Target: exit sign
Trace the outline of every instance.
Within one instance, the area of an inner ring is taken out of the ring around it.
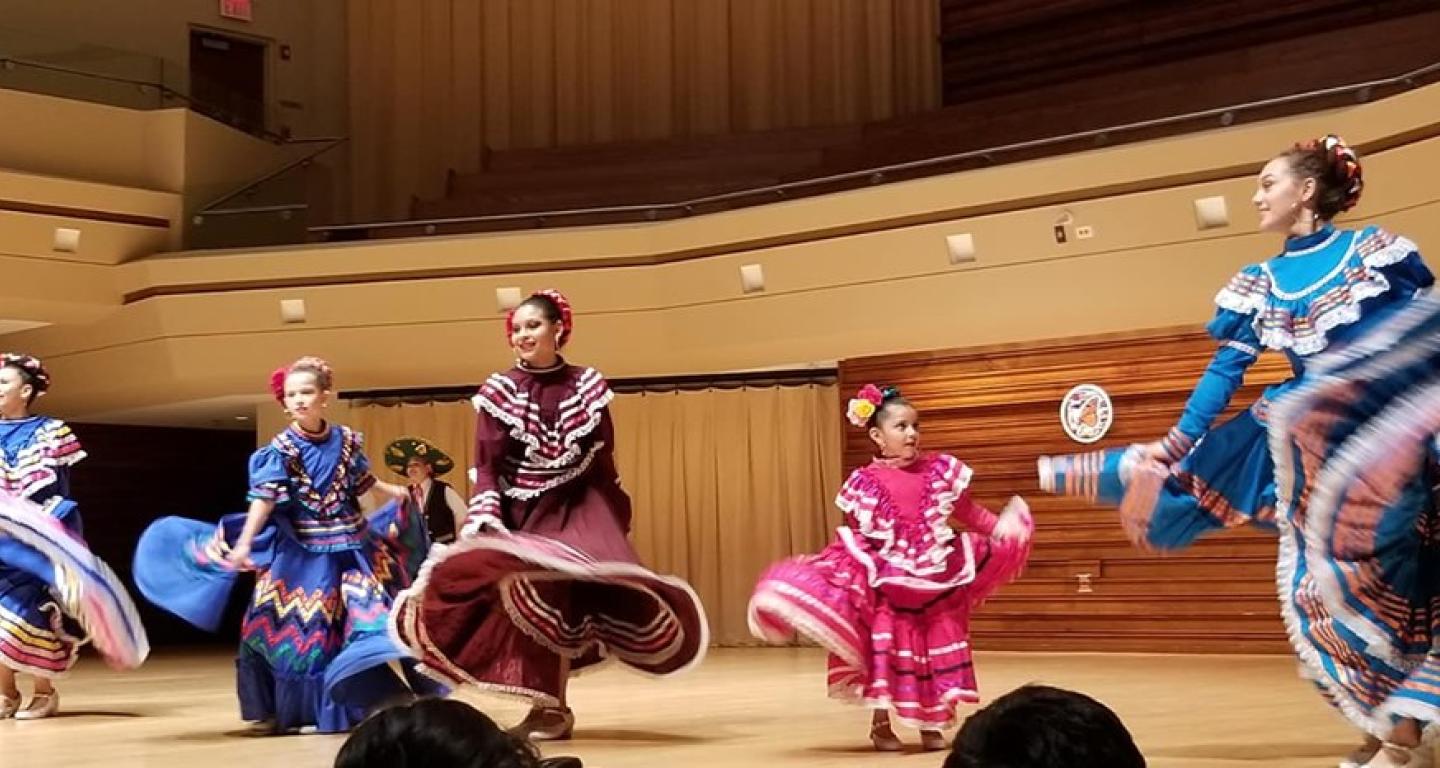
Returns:
[[[220,0],[220,15],[224,18],[249,22],[253,20],[253,0]]]

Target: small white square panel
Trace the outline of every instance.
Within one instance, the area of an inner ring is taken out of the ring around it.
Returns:
[[[502,313],[515,309],[523,300],[521,289],[518,287],[499,287],[495,292],[498,311]]]
[[[975,261],[975,248],[973,236],[969,233],[962,233],[945,237],[950,263],[957,264]]]
[[[287,324],[302,323],[306,322],[306,307],[304,299],[286,299],[280,301],[280,313],[282,322]]]
[[[1227,200],[1222,196],[1214,196],[1195,200],[1194,205],[1197,227],[1202,230],[1213,229],[1228,226],[1229,222]]]
[[[765,287],[763,269],[761,265],[757,264],[749,264],[741,267],[740,271],[741,275],[742,289],[744,293],[753,293],[763,291]]]
[[[81,234],[80,230],[71,228],[56,228],[54,232],[54,238],[53,249],[58,252],[70,253],[74,253],[78,252]]]

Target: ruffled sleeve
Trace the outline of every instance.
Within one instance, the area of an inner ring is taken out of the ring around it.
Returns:
[[[364,449],[364,437],[363,433],[351,430],[348,435],[353,442],[350,458],[349,476],[353,484],[355,497],[363,496],[374,486],[377,480],[372,471],[370,461]]]
[[[1434,284],[1434,275],[1423,260],[1415,243],[1407,238],[1393,234],[1381,228],[1372,226],[1361,230],[1354,249],[1365,265],[1377,270],[1384,275],[1392,291],[1398,293],[1403,297],[1410,297],[1428,292]]]
[[[70,495],[69,472],[71,467],[86,457],[79,441],[66,423],[57,419],[47,419],[34,433],[33,442],[21,451],[14,473],[23,480],[20,484],[20,494],[38,504],[57,496],[67,499]]]
[[[507,447],[507,431],[505,425],[484,409],[478,409],[477,416],[474,463],[471,473],[472,489],[466,520],[461,532],[461,536],[471,536],[485,528],[504,530],[500,489],[500,474]]]
[[[1247,267],[1236,275],[1217,297],[1216,302],[1219,306],[1214,317],[1206,326],[1207,333],[1220,344],[1188,399],[1180,420],[1161,441],[1172,461],[1183,457],[1208,430],[1213,422],[1228,405],[1235,392],[1243,382],[1246,371],[1258,358],[1262,348],[1255,326],[1253,314],[1263,303],[1265,277],[1258,267]]]
[[[835,504],[843,512],[845,525],[865,537],[872,537],[883,523],[877,520],[880,504],[881,488],[865,467],[860,467],[851,472],[842,486],[836,497]]]
[[[923,533],[911,536],[929,553],[929,558],[938,563],[949,554],[949,542],[956,536],[949,523],[953,519],[959,521],[972,531],[989,535],[997,521],[995,516],[972,499],[969,488],[973,477],[973,470],[960,460],[947,454],[935,454],[931,457],[927,479],[928,491],[922,516]]]
[[[1238,272],[1216,296],[1217,314],[1206,328],[1221,345],[1188,401],[1181,420],[1162,441],[1172,459],[1179,459],[1203,436],[1228,403],[1262,349],[1286,350],[1302,357],[1326,350],[1332,335],[1359,321],[1373,304],[1405,301],[1430,289],[1435,280],[1412,241],[1374,226],[1355,232],[1336,232],[1322,245],[1310,246],[1311,251],[1293,251],[1268,263],[1248,266]],[[1288,261],[1293,257],[1311,258],[1316,249],[1342,249],[1329,268],[1326,274],[1307,275],[1303,270],[1314,261]],[[1288,270],[1290,284],[1308,284],[1306,289],[1282,290]]]
[[[1320,245],[1288,246],[1284,255],[1242,271],[1217,295],[1217,305],[1247,317],[1255,329],[1261,348],[1285,350],[1303,358],[1326,350],[1333,336],[1353,333],[1345,328],[1361,322],[1373,306],[1406,301],[1430,288],[1434,278],[1423,262],[1413,242],[1375,227],[1356,231],[1323,231],[1316,236],[1331,232]]]
[[[289,489],[290,479],[285,466],[285,456],[271,444],[259,449],[252,454],[249,465],[249,486],[248,501],[263,500],[278,504],[287,502],[290,497]]]
[[[614,422],[608,407],[603,407],[600,411],[600,421],[592,437],[593,443],[596,447],[596,455],[591,468],[592,476],[603,479],[618,482],[618,470],[615,464],[614,453],[615,438],[614,431]]]
[[[950,521],[958,522],[968,531],[987,536],[993,531],[998,518],[985,507],[974,500],[969,489],[973,476],[973,470],[957,458],[946,454],[935,454],[931,460],[931,470],[928,474],[929,495],[926,502],[927,522],[935,533],[941,533],[941,523],[948,528]],[[948,536],[937,537],[948,541]]]
[[[52,419],[47,424],[41,439],[42,454],[51,466],[60,467],[70,467],[87,457],[78,439],[66,423],[57,419]]]

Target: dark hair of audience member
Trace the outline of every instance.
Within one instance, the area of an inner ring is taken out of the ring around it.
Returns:
[[[507,733],[485,714],[459,701],[438,699],[422,699],[415,702],[383,710],[366,720],[354,730],[341,749],[334,764],[335,768],[536,768],[539,759],[537,750],[528,742]]]
[[[1145,768],[1145,761],[1128,731],[1117,715],[1105,705],[1086,695],[1046,686],[1028,685],[1002,696],[966,720],[955,740],[954,747],[943,768]]]

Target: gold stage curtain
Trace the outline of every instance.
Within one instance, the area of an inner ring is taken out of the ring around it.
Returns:
[[[831,503],[840,483],[840,420],[836,387],[832,385],[797,386],[646,393],[620,396],[612,407],[617,429],[617,459],[623,483],[636,503],[633,541],[652,570],[684,576],[701,596],[710,619],[714,642],[725,646],[752,642],[746,623],[745,608],[759,572],[774,560],[823,548],[840,516]]]
[[[757,576],[770,563],[791,555],[816,551],[827,543],[840,517],[832,502],[840,482],[841,419],[836,388],[832,383],[619,394],[611,406],[616,432],[616,458],[622,484],[634,501],[633,541],[646,566],[659,573],[672,574],[688,580],[704,602],[716,645],[739,645],[753,642],[746,625],[745,607]],[[473,457],[474,411],[468,402],[355,406],[350,413],[350,425],[364,432],[372,462],[380,466],[384,445],[400,435],[423,436],[454,457],[458,469],[446,478],[468,497],[468,479],[463,476]]]
[[[395,405],[368,405],[350,408],[348,425],[364,434],[365,448],[376,476],[387,481],[404,484],[407,480],[387,469],[384,463],[384,451],[389,442],[403,436],[422,437],[450,456],[455,461],[455,469],[441,479],[452,485],[463,498],[469,499],[468,469],[472,466],[475,426],[475,412],[469,401],[448,402],[407,403]]]

